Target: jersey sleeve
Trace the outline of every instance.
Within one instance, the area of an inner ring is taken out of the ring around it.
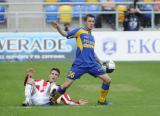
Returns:
[[[76,36],[77,32],[82,28],[76,28],[68,32],[67,33],[67,38],[72,38],[75,34]]]

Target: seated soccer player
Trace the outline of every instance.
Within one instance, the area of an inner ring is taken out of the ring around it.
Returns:
[[[24,82],[25,90],[25,100],[22,105],[24,106],[37,105],[51,105],[50,100],[50,93],[57,90],[58,86],[56,83],[57,79],[58,79],[60,74],[60,70],[57,68],[52,68],[49,75],[49,79],[48,81],[42,80],[35,80],[32,78],[34,73],[33,69],[29,69],[27,72],[27,74]],[[87,101],[83,99],[79,99],[78,101],[73,101],[67,93],[64,93],[57,101],[58,104],[62,104],[75,105],[83,105],[88,103]]]

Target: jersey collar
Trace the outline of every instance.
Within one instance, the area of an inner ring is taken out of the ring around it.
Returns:
[[[89,34],[91,34],[91,29],[89,29],[89,28],[85,26],[86,27],[82,27],[87,31],[88,31]]]

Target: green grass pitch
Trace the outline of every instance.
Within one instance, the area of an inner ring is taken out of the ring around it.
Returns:
[[[97,101],[101,85],[101,81],[89,75],[84,75],[78,80],[67,90],[70,95],[73,99],[77,99],[81,98],[86,99],[90,102],[84,106],[67,106],[63,105],[43,107],[41,106],[26,107],[22,107],[21,104],[24,99],[24,91],[23,82],[26,70],[31,67],[35,69],[35,73],[34,78],[37,79],[48,79],[49,70],[53,67],[57,67],[61,69],[61,76],[58,82],[59,84],[63,82],[68,71],[71,65],[71,61],[60,62],[54,61],[52,62],[0,62],[0,116],[160,116],[160,62],[116,62],[116,69],[114,73],[110,74],[112,81],[109,94],[107,99],[111,101],[114,104],[107,106],[101,106],[97,105]]]

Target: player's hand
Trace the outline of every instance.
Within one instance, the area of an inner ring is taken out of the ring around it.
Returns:
[[[51,25],[55,28],[57,29],[59,25],[57,22],[51,22]]]
[[[27,70],[27,74],[24,81],[24,85],[25,87],[26,83],[28,83],[32,85],[34,84],[34,81],[32,77],[34,72],[35,71],[31,68]]]
[[[88,103],[88,101],[84,99],[80,99],[78,100],[79,104],[80,105],[84,105]]]
[[[32,78],[34,72],[35,71],[31,68],[27,70],[27,73],[28,77]]]
[[[108,61],[104,61],[100,60],[99,63],[103,66],[107,66]]]

